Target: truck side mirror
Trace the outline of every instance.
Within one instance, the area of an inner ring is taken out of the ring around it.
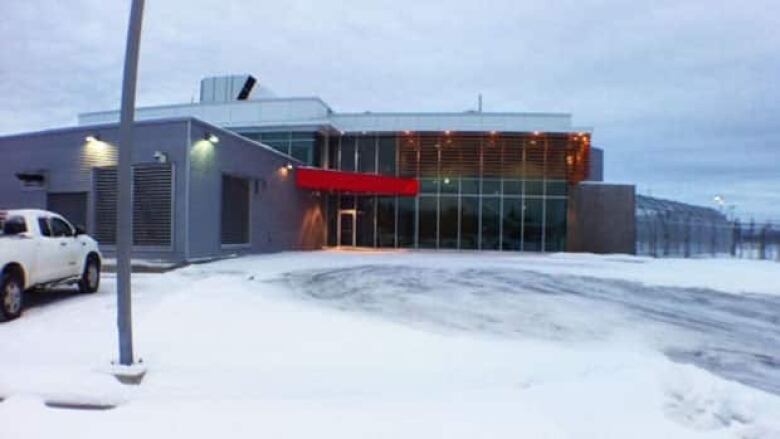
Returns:
[[[85,235],[86,233],[85,227],[82,225],[76,225],[75,228],[75,236]]]

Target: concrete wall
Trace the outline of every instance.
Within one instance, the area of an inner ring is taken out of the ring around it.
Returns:
[[[622,185],[585,182],[572,188],[569,195],[567,252],[613,253],[634,254],[636,241],[635,200],[635,187],[631,185]]]
[[[190,259],[239,253],[268,252],[295,249],[319,249],[324,245],[325,221],[319,195],[309,192],[296,189],[294,172],[287,169],[287,163],[298,164],[296,160],[234,134],[223,130],[218,130],[219,142],[213,145],[203,141],[209,132],[215,132],[214,127],[194,120],[191,125],[190,169],[189,208],[189,246],[187,253]],[[222,178],[223,174],[250,179],[250,244],[246,246],[222,246],[220,237]]]

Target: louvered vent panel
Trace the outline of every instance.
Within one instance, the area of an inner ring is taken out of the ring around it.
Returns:
[[[172,194],[173,172],[172,167],[167,164],[145,164],[135,166],[133,181],[134,186],[133,207],[133,215],[134,245],[145,246],[170,246],[171,242],[172,216]]]
[[[95,223],[94,238],[101,244],[115,244],[116,240],[116,235],[115,231],[116,225],[117,193],[116,195],[117,179],[116,167],[94,168],[95,212]]]
[[[169,164],[140,164],[133,167],[133,241],[136,246],[161,246],[166,247],[171,245],[173,180],[173,167]],[[116,166],[94,169],[95,199],[95,238],[102,244],[116,244],[117,175]]]

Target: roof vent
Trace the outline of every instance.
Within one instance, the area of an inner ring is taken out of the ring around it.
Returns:
[[[257,80],[252,75],[228,75],[230,76],[209,77],[201,80],[200,91],[200,103],[223,103],[248,99]]]

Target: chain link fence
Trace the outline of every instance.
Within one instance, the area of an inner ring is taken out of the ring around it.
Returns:
[[[733,246],[731,254],[737,257],[745,258],[780,261],[780,223],[774,222],[768,222],[760,223],[753,221],[746,223],[741,223],[737,221],[733,223]]]
[[[742,258],[780,260],[780,224],[769,222],[765,223],[730,221],[724,214],[713,208],[701,207],[673,201],[637,195],[636,212],[636,251],[638,255],[658,257],[697,257],[727,255]]]

